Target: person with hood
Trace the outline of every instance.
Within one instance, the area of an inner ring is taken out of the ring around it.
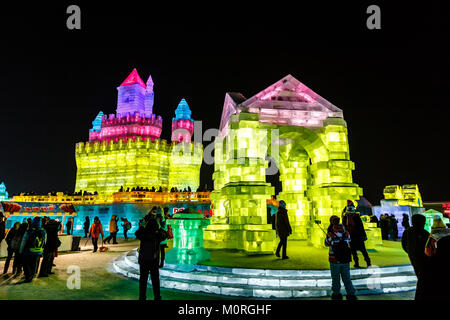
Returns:
[[[15,251],[14,256],[13,269],[13,273],[19,276],[22,272],[23,266],[23,258],[21,253],[20,252],[20,248],[22,240],[24,235],[28,229],[28,224],[25,219],[25,221],[20,226],[17,232],[14,236],[11,242],[11,246]]]
[[[442,238],[448,236],[450,232],[448,228],[446,226],[441,218],[441,217],[436,215],[435,217],[434,215],[433,223],[430,234],[425,247],[425,254],[430,257],[434,255],[435,255],[437,248],[437,242]]]
[[[93,252],[97,252],[98,246],[98,239],[101,233],[102,238],[104,238],[103,228],[101,223],[98,217],[96,216],[92,225],[91,226],[89,233],[89,237],[92,237],[92,241],[94,249]]]
[[[85,217],[84,228],[85,238],[87,238],[89,233],[90,227],[90,220],[88,216]]]
[[[110,235],[104,239],[105,243],[109,243],[111,240],[111,239],[113,240],[113,244],[118,244],[116,238],[118,230],[118,223],[117,223],[119,219],[116,215],[112,215],[109,226],[109,229]]]
[[[25,279],[24,282],[31,282],[35,275],[37,271],[39,263],[39,260],[43,253],[44,248],[46,241],[46,232],[42,226],[42,221],[40,217],[35,217],[32,221],[30,227],[24,235],[21,244],[19,251],[22,255],[23,261],[23,267],[25,275]]]
[[[404,231],[402,238],[402,247],[404,251],[408,254],[410,260],[417,278],[419,278],[422,271],[425,265],[427,258],[425,252],[425,248],[429,235],[429,233],[424,228],[426,221],[426,217],[421,214],[414,214],[411,219],[412,221],[412,226]]]
[[[20,225],[21,224],[17,221],[8,233],[6,237],[7,249],[7,257],[5,262],[3,274],[7,274],[9,267],[10,262],[17,249],[14,248],[13,245],[16,246],[17,244],[15,241],[14,245],[12,242],[13,238],[17,235]]]
[[[158,234],[159,226],[154,216],[149,211],[149,214],[145,216],[138,229],[135,233],[136,238],[140,240],[138,262],[140,266],[139,291],[139,300],[146,300],[147,285],[149,273],[151,278],[154,297],[155,300],[161,300],[160,291],[159,266],[160,248],[160,240]]]
[[[131,228],[131,224],[128,220],[127,218],[121,218],[122,222],[123,222],[122,226],[123,228],[124,236],[125,240],[128,240],[127,233]]]
[[[362,254],[367,265],[367,267],[371,267],[371,261],[366,249],[364,242],[367,238],[362,221],[360,217],[359,213],[357,213],[352,201],[348,199],[346,208],[344,209],[343,224],[345,228],[349,233],[351,238],[350,247],[354,262],[354,268],[360,268],[358,255],[356,251],[361,251]]]
[[[6,233],[6,228],[5,230],[6,224],[6,218],[3,213],[3,212],[0,211],[0,245],[1,243],[5,237]]]
[[[284,200],[279,201],[279,206],[275,217],[276,221],[275,224],[276,228],[276,232],[280,239],[276,252],[276,256],[280,258],[280,251],[283,247],[282,254],[282,259],[290,259],[287,255],[287,240],[288,236],[292,234],[292,230],[289,222],[288,213],[286,209],[286,204]]]
[[[349,243],[351,243],[351,235],[340,222],[340,218],[334,215],[330,217],[330,226],[328,227],[325,241],[325,245],[329,247],[329,254],[330,270],[332,281],[332,300],[342,300],[341,287],[340,282],[342,278],[346,292],[346,296],[347,300],[356,300],[355,291],[351,280],[350,273],[351,250],[349,247]]]
[[[58,231],[59,223],[54,220],[50,220],[43,226],[47,234],[47,239],[46,243],[44,247],[43,256],[40,270],[39,277],[48,277],[49,274],[55,274],[52,272],[52,268],[55,255],[55,252],[61,243],[58,236]]]

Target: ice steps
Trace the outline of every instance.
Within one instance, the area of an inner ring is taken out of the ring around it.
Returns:
[[[265,298],[286,298],[321,297],[330,295],[331,279],[329,275],[329,270],[272,270],[212,267],[199,265],[191,266],[166,265],[160,272],[161,287],[170,289],[212,294],[222,296]],[[358,294],[375,294],[415,290],[416,279],[411,266],[396,266],[380,268],[351,270],[352,280]],[[139,268],[135,249],[117,258],[113,263],[114,269],[122,275],[135,279],[139,279]]]

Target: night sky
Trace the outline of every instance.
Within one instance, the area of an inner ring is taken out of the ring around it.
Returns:
[[[207,13],[191,14],[181,8],[145,10],[139,6],[93,8],[82,2],[80,6],[82,11],[82,30],[66,30],[66,6],[13,8],[3,12],[0,27],[1,42],[0,61],[0,180],[4,181],[10,194],[31,191],[42,193],[53,191],[74,191],[76,168],[74,154],[75,143],[88,140],[88,132],[98,112],[115,113],[118,86],[135,67],[145,82],[150,73],[155,83],[154,113],[163,117],[163,138],[170,140],[171,118],[180,99],[186,98],[195,120],[203,120],[203,129],[219,127],[225,92],[240,92],[248,98],[289,74],[341,109],[348,126],[351,161],[355,162],[354,181],[362,187],[368,200],[377,205],[382,197],[383,187],[390,184],[418,184],[424,201],[450,200],[450,173],[446,152],[450,135],[448,128],[450,96],[448,70],[450,56],[447,48],[448,34],[442,22],[446,13],[435,4],[420,8],[382,8],[382,30],[370,31],[365,27],[366,14],[364,5],[287,10],[269,8],[256,11],[231,6],[209,8]],[[201,184],[211,186],[212,166],[202,165]]]

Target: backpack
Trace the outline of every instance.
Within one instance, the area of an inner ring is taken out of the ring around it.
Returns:
[[[40,230],[34,230],[33,232],[32,230],[30,237],[28,238],[26,248],[32,253],[42,253],[45,244],[44,233]]]
[[[127,231],[131,229],[132,227],[130,222],[129,222],[126,224],[125,225]]]
[[[335,256],[338,263],[349,263],[351,260],[351,251],[349,246],[347,242],[343,240],[342,240],[337,243],[333,245],[332,246],[332,250]]]

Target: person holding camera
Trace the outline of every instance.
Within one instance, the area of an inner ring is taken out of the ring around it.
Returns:
[[[334,300],[342,300],[342,295],[340,292],[341,286],[340,281],[343,281],[347,295],[347,300],[356,300],[355,291],[351,280],[350,273],[351,250],[350,249],[349,244],[351,240],[349,232],[346,231],[344,225],[340,224],[340,217],[333,215],[330,219],[330,225],[328,228],[325,241],[325,245],[329,247],[329,255],[330,269],[332,281],[332,294],[331,298]]]
[[[160,250],[160,243],[163,239],[164,235],[164,231],[161,231],[155,216],[152,212],[149,212],[140,223],[139,228],[135,233],[136,238],[140,240],[138,260],[140,267],[139,290],[139,300],[146,300],[147,283],[149,274],[150,274],[153,290],[154,300],[161,300],[160,291],[159,266]]]

